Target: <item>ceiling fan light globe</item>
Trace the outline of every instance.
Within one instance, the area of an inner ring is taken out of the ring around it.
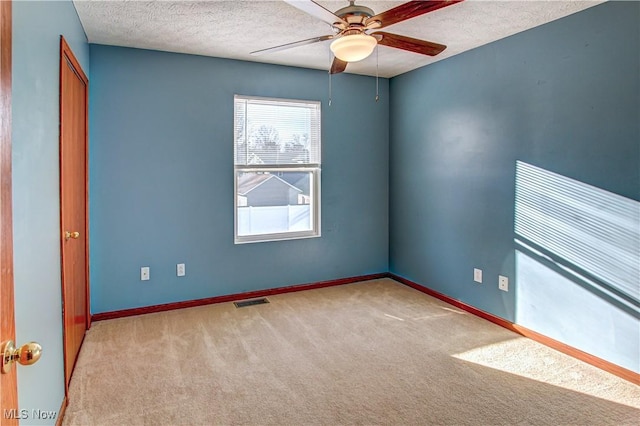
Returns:
[[[376,38],[370,35],[364,34],[355,34],[353,35],[346,35],[335,40],[331,43],[330,48],[334,55],[339,59],[346,62],[356,62],[364,59],[371,55],[377,44]]]

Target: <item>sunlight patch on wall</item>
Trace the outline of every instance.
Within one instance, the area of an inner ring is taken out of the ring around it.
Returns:
[[[517,160],[516,169],[515,223],[515,233],[593,277],[636,300],[640,300],[640,203],[635,201],[560,175]]]

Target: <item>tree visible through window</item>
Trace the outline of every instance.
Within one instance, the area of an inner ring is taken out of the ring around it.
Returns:
[[[312,237],[320,235],[320,102],[248,97],[236,95],[234,99],[234,158],[235,180],[235,242],[240,243]]]

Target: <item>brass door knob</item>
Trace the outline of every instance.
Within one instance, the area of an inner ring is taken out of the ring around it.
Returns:
[[[35,342],[31,342],[23,345],[19,348],[15,348],[15,344],[11,339],[2,344],[2,374],[9,373],[14,362],[17,362],[23,365],[31,365],[35,363],[40,359],[42,352],[42,346]]]
[[[66,231],[65,232],[65,240],[74,239],[78,239],[80,235],[81,234],[77,231],[72,232]]]

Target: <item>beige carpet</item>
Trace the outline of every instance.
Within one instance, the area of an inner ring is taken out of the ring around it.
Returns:
[[[427,424],[477,425],[481,424],[598,425],[640,424],[640,387],[524,338],[389,279],[373,281],[269,297],[270,304],[240,308],[228,303],[94,323],[87,335],[72,380],[64,425],[243,424],[305,425],[309,424],[412,425]]]

